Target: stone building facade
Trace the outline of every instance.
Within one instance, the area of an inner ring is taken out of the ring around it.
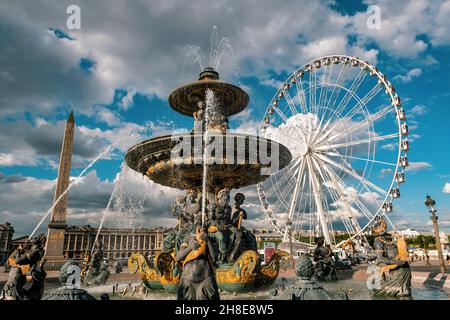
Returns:
[[[12,238],[14,233],[14,229],[11,225],[11,224],[7,222],[4,224],[0,224],[0,265],[3,265],[7,259],[10,252],[11,252],[12,246]]]
[[[163,238],[167,229],[161,228],[155,228],[149,229],[145,228],[135,229],[126,229],[102,228],[99,235],[98,240],[102,242],[104,247],[105,257],[110,260],[126,260],[132,253],[137,252],[144,254],[146,256],[151,253],[156,254],[160,252],[162,248]],[[84,255],[92,249],[98,229],[88,226],[68,226],[65,231],[64,244],[64,253],[65,259],[72,259],[79,260],[83,259]]]

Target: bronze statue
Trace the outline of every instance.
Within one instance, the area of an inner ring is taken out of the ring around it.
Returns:
[[[70,260],[65,263],[60,270],[59,278],[61,287],[53,290],[42,299],[45,300],[97,300],[92,296],[87,291],[80,288],[80,268],[78,264],[74,261]]]
[[[123,270],[123,265],[122,261],[118,260],[116,262],[115,260],[114,266],[115,270],[115,274],[118,274],[122,272]]]
[[[219,293],[215,277],[214,269],[216,261],[215,251],[210,242],[207,234],[205,230],[198,226],[195,233],[190,235],[183,244],[176,256],[177,261],[182,264],[183,269],[177,293],[177,300],[220,300]]]
[[[315,264],[315,276],[317,280],[332,281],[337,280],[337,273],[333,256],[334,256],[331,247],[327,244],[326,246],[324,243],[325,240],[323,236],[321,236],[316,239],[316,247],[313,256],[313,260]]]
[[[331,294],[321,286],[317,284],[311,279],[315,273],[315,269],[310,257],[307,255],[302,255],[298,258],[295,272],[299,279],[296,284],[292,287],[288,288],[283,295],[283,299],[292,300],[349,300],[345,292],[343,292],[338,296],[336,297]],[[277,290],[271,292],[272,297],[276,297],[278,294]]]
[[[216,199],[216,203],[211,205],[209,210],[211,216],[208,229],[209,235],[214,241],[217,248],[219,252],[218,259],[218,263],[222,263],[227,260],[227,256],[229,249],[229,228],[231,224],[231,208],[229,205],[229,188],[224,188],[217,193]]]
[[[178,198],[176,205],[181,211],[177,214],[179,218],[178,226],[178,230],[175,241],[176,245],[176,250],[178,250],[186,237],[194,231],[194,226],[196,218],[201,210],[201,206],[198,200],[198,194],[195,189],[191,189],[187,191],[186,196]]]
[[[395,242],[386,232],[387,226],[385,220],[381,217],[374,225],[372,229],[374,234],[378,235],[374,241],[374,248],[377,254],[377,258],[374,265],[378,266],[377,275],[380,281],[373,288],[374,294],[380,296],[391,296],[406,297],[411,296],[411,272],[408,260],[408,253],[406,244],[403,237],[399,237]]]
[[[231,221],[230,232],[231,252],[229,253],[228,260],[230,262],[234,262],[239,256],[243,250],[257,250],[257,246],[256,239],[253,234],[246,229],[242,226],[242,222],[247,219],[247,214],[245,210],[241,207],[245,200],[245,195],[241,193],[237,193],[234,198],[235,202],[234,210],[232,216]]]
[[[100,241],[96,240],[93,247],[92,254],[86,256],[85,260],[86,264],[81,272],[81,276],[84,284],[89,286],[90,285],[102,284],[106,282],[110,274],[108,267],[108,263],[104,261],[104,252],[103,245]]]
[[[198,110],[193,113],[194,121],[194,130],[193,128],[194,133],[200,133],[204,131],[205,127],[205,108],[204,103],[203,101],[199,101],[198,104]]]
[[[40,300],[42,296],[44,288],[44,282],[47,274],[44,269],[45,259],[43,259],[46,240],[47,240],[45,234],[40,234],[31,241],[27,242],[23,247],[21,246],[9,257],[8,262],[11,267],[8,280],[4,285],[0,299],[3,300]],[[27,275],[31,280],[31,285],[27,290],[24,287],[27,281]]]
[[[170,253],[171,251],[175,249],[178,230],[174,228],[171,228],[166,234],[163,240],[163,243],[162,252]]]

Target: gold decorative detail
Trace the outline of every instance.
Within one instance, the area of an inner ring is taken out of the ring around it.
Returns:
[[[381,218],[374,224],[372,229],[373,233],[377,234],[381,234],[382,233],[386,230],[387,226],[387,225],[384,219],[382,218]]]
[[[178,284],[180,281],[180,273],[174,277],[174,270],[178,263],[175,258],[175,251],[170,252],[172,253],[163,252],[157,255],[155,259],[157,268],[161,275],[160,278],[160,283],[164,285],[165,284]]]
[[[232,267],[225,269],[216,269],[216,281],[219,283],[252,283],[255,281],[256,273],[256,268],[258,264],[259,258],[257,252],[252,250],[248,250],[243,253],[237,260]]]
[[[264,266],[262,266],[257,274],[255,284],[257,286],[266,286],[271,285],[275,281],[278,276],[280,267],[280,259],[289,257],[289,255],[286,251],[278,250],[272,257],[268,264]]]
[[[408,248],[404,236],[401,236],[397,238],[397,243],[398,257],[401,261],[406,262],[409,260]]]
[[[190,251],[186,257],[183,262],[183,266],[190,261],[194,260],[198,257],[205,251],[207,243],[204,241],[200,240],[199,242],[200,246],[197,250],[194,250]]]
[[[213,225],[212,225],[208,227],[208,233],[216,233],[218,230],[217,226]]]
[[[342,248],[344,250],[348,247],[349,247],[351,251],[355,253],[356,251],[353,241],[350,239],[349,239],[343,243]]]
[[[158,271],[154,269],[149,267],[145,258],[142,254],[138,253],[134,253],[129,257],[128,262],[128,267],[130,271],[130,274],[134,274],[138,271],[139,271],[141,278],[141,280],[146,281],[159,281],[160,276],[159,275]]]
[[[9,258],[8,256],[8,265],[12,267],[14,266],[20,268],[22,272],[22,274],[26,274],[28,273],[30,269],[30,265],[28,264],[24,265],[20,265],[16,264],[16,262],[15,258],[12,257],[12,254]]]

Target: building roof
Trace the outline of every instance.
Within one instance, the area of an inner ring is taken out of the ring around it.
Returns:
[[[12,225],[8,222],[4,223],[6,224],[0,224],[0,230],[4,231],[8,231],[9,230],[13,232],[14,232],[14,229]]]
[[[164,232],[168,230],[169,228],[158,227],[154,228],[146,228],[142,227],[140,228],[103,228],[101,229],[100,233],[121,232],[121,233],[126,232],[130,233],[143,232],[158,232],[156,231]],[[66,231],[74,231],[95,232],[99,229],[98,228],[87,225],[80,226],[76,225],[70,225],[66,227]]]

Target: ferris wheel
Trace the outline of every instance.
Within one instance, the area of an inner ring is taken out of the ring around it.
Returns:
[[[375,219],[383,215],[391,222],[385,214],[393,211],[393,200],[400,197],[400,184],[406,182],[404,170],[408,165],[407,153],[409,146],[405,111],[393,85],[376,67],[358,58],[344,55],[332,55],[313,60],[298,69],[280,86],[267,109],[260,128],[261,135],[279,142],[290,148],[292,155],[292,162],[284,168],[257,185],[258,194],[266,217],[277,232],[283,235],[283,239],[311,243],[316,236],[323,236],[326,243],[340,248],[349,241],[345,237],[361,241]],[[338,234],[347,234],[343,238]]]

